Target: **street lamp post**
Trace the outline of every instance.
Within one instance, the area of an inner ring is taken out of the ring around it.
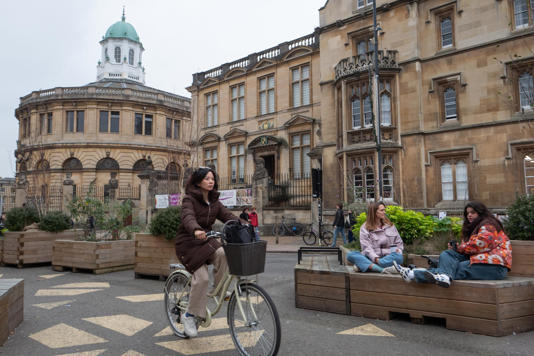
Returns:
[[[373,21],[374,43],[374,49],[373,53],[374,57],[374,63],[373,68],[374,72],[373,83],[373,101],[374,111],[376,114],[376,121],[374,122],[376,139],[377,151],[378,182],[379,188],[378,195],[379,199],[376,200],[381,200],[383,195],[382,161],[381,132],[381,126],[380,128],[381,121],[379,87],[379,79],[378,56],[378,34],[379,28],[377,25],[376,0],[373,0]]]

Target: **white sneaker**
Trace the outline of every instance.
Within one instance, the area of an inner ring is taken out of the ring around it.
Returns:
[[[412,270],[408,268],[400,266],[394,261],[393,260],[393,265],[395,269],[396,269],[403,279],[403,280],[407,282],[411,282],[415,278]]]
[[[427,283],[434,283],[442,287],[448,288],[451,284],[449,276],[444,274],[435,274],[425,270],[423,275]]]
[[[181,316],[180,320],[184,327],[184,332],[187,336],[192,337],[196,337],[198,333],[196,323],[195,317],[193,316],[187,316],[184,312]]]
[[[360,272],[360,271],[357,265],[353,265],[353,268],[354,272]]]
[[[399,273],[395,267],[395,266],[384,267],[381,273],[386,274],[397,274]]]

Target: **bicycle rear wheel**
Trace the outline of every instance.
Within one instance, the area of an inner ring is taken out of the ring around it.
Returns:
[[[167,279],[165,283],[164,294],[165,312],[171,328],[173,330],[174,334],[182,338],[188,338],[184,331],[184,328],[180,320],[181,315],[186,312],[189,302],[189,297],[191,286],[189,277],[183,271],[175,271]]]
[[[307,245],[313,245],[316,243],[317,239],[317,238],[316,234],[312,231],[307,231],[309,232],[306,232],[302,235],[304,243]]]
[[[323,233],[323,241],[326,243],[324,244],[330,245],[332,244],[333,234],[331,231],[326,231],[324,232]]]
[[[235,345],[241,355],[268,356],[277,355],[280,346],[281,338],[281,328],[277,310],[272,300],[265,290],[259,286],[253,283],[249,283],[240,285],[241,293],[240,297],[233,292],[228,305],[228,321],[232,338]],[[243,314],[237,304],[238,297],[243,308]]]

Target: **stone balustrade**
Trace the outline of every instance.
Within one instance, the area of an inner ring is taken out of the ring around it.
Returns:
[[[374,52],[370,51],[365,54],[350,57],[342,59],[335,67],[335,79],[337,80],[354,74],[368,71],[373,69],[374,57]],[[397,60],[397,55],[398,51],[394,50],[378,50],[378,69],[400,69]]]

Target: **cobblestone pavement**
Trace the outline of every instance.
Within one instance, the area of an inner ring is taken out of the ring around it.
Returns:
[[[163,281],[152,279],[135,279],[132,270],[99,275],[52,271],[50,266],[25,268],[0,267],[0,278],[23,278],[25,283],[24,320],[0,350],[0,354],[17,356],[78,355],[86,356],[99,355],[236,355],[227,325],[225,309],[216,316],[211,328],[200,330],[198,339],[180,340],[170,332],[164,313],[162,288]],[[269,253],[265,273],[259,276],[259,282],[271,295],[279,311],[282,325],[282,343],[279,355],[381,355],[531,355],[534,348],[534,332],[498,338],[451,331],[436,325],[417,325],[401,321],[383,321],[298,309],[294,305],[293,268],[296,262],[296,253]]]

